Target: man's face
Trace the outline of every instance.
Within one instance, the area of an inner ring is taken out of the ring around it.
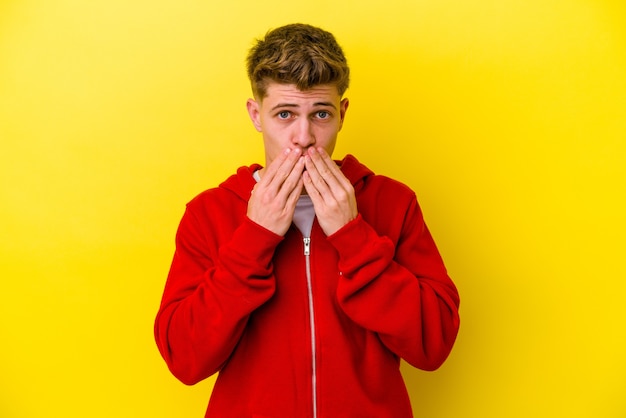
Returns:
[[[347,99],[341,99],[334,85],[321,85],[305,91],[298,90],[295,85],[270,83],[267,89],[267,95],[260,101],[249,99],[247,103],[248,112],[255,127],[263,136],[266,158],[266,167],[270,165],[276,156],[286,148],[301,148],[303,155],[310,146],[323,147],[330,156],[334,149],[338,133],[341,129],[346,111],[349,103]]]

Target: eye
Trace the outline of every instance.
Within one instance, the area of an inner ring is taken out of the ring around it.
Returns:
[[[287,111],[282,111],[277,114],[277,115],[279,119],[287,119],[291,116],[291,112]]]
[[[318,111],[317,113],[317,117],[321,119],[325,119],[330,118],[331,115],[330,114],[328,111]]]

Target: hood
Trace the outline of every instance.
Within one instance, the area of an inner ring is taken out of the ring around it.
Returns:
[[[253,164],[249,166],[242,166],[236,170],[238,171],[218,186],[234,193],[242,199],[248,201],[250,197],[251,191],[256,182],[252,174],[257,170],[263,167],[258,164]],[[341,160],[335,160],[345,176],[349,179],[356,192],[363,186],[365,178],[374,174],[372,171],[358,161],[353,155],[348,154]]]

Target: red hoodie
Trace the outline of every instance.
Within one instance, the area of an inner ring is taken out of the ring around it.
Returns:
[[[338,164],[355,189],[359,216],[328,238],[315,220],[309,242],[293,224],[283,238],[251,221],[246,215],[248,198],[255,183],[252,173],[261,166],[242,167],[218,187],[201,193],[188,204],[177,233],[176,249],[155,324],[156,343],[172,374],[189,386],[219,372],[205,417],[234,418],[336,418],[345,417],[400,418],[412,416],[409,398],[398,366],[401,358],[416,367],[428,371],[438,368],[449,355],[459,328],[459,297],[426,226],[414,193],[406,185],[373,173],[350,155]]]

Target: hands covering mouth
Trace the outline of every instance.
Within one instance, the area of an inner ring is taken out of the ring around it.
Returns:
[[[254,222],[279,235],[284,235],[291,224],[297,200],[304,191],[311,197],[319,224],[326,235],[331,235],[356,217],[358,213],[354,191],[351,183],[343,174],[337,165],[323,148],[310,147],[306,149],[286,149],[267,167],[260,180],[255,186],[248,204],[247,216]]]

